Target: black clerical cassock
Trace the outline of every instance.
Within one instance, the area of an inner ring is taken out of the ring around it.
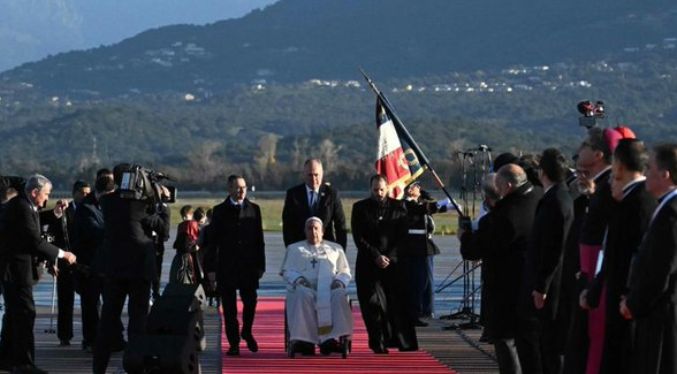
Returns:
[[[387,198],[383,202],[369,197],[354,204],[351,223],[354,240],[358,250],[355,278],[360,306],[369,337],[369,347],[376,353],[386,353],[388,347],[396,347],[402,350],[414,350],[418,348],[416,334],[413,322],[406,310],[406,280],[397,259],[399,246],[405,244],[407,232],[407,214],[402,201]],[[390,265],[382,270],[376,265],[375,260],[382,255],[390,258]]]

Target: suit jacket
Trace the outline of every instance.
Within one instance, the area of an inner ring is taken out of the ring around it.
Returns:
[[[493,339],[511,338],[515,336],[524,263],[529,244],[536,208],[541,196],[528,182],[497,202],[493,210],[481,219],[477,232],[465,232],[461,239],[461,252],[464,259],[482,259],[484,283],[487,298],[486,302],[485,329],[486,335]]]
[[[260,207],[245,198],[241,207],[235,206],[228,198],[226,201],[214,207],[211,223],[207,228],[209,237],[207,251],[205,255],[205,268],[207,272],[216,272],[218,288],[259,288],[259,277],[265,272],[265,248]]]
[[[677,373],[677,228],[677,198],[673,198],[662,207],[651,222],[643,238],[638,252],[631,266],[627,304],[636,322],[635,330],[636,332],[633,355],[633,373]]]
[[[101,197],[100,203],[104,220],[104,238],[101,249],[101,255],[102,273],[107,277],[126,279],[139,279],[150,280],[154,278],[156,273],[154,240],[148,234],[153,231],[160,231],[169,225],[169,216],[167,210],[158,210],[150,202],[120,198],[119,191]]]
[[[358,269],[362,265],[370,265],[364,268],[376,267],[374,261],[378,256],[383,255],[390,258],[396,264],[401,251],[406,242],[407,228],[407,214],[406,209],[402,201],[388,198],[382,203],[372,198],[368,198],[359,201],[354,204],[352,212],[351,224],[353,236],[358,252],[357,257]]]
[[[38,273],[34,257],[55,262],[58,256],[59,248],[48,242],[42,237],[39,216],[37,209],[26,196],[21,195],[11,200],[6,204],[3,216],[3,234],[4,246],[2,255],[6,269],[3,275],[3,280],[20,285],[33,285],[38,279]]]
[[[655,198],[645,189],[645,182],[639,182],[628,193],[615,207],[609,221],[606,244],[604,251],[604,257],[601,270],[596,276],[590,287],[588,295],[588,303],[592,306],[598,305],[603,286],[607,285],[607,305],[617,306],[621,300],[621,295],[627,294],[627,283],[631,260],[637,253],[640,244],[657,204]],[[621,318],[618,308],[607,308],[607,315],[615,321]]]
[[[552,186],[538,203],[531,235],[531,241],[525,267],[523,287],[523,299],[526,311],[536,311],[533,302],[532,291],[538,291],[547,295],[544,307],[538,314],[543,318],[554,320],[557,314],[561,283],[563,257],[567,237],[574,217],[572,200],[568,188],[563,182]]]
[[[97,267],[96,255],[103,241],[104,235],[104,218],[99,203],[94,194],[90,194],[85,199],[78,207],[73,220],[74,226],[73,234],[71,237],[71,243],[73,250],[77,257],[79,264],[88,265],[99,271],[101,266]]]
[[[305,230],[305,221],[313,215],[309,206],[308,197],[305,183],[288,189],[287,191],[282,215],[283,229],[283,238],[285,247],[293,243],[306,239]],[[341,201],[336,190],[327,184],[320,185],[319,193],[318,210],[314,215],[322,220],[324,229],[324,239],[335,242],[341,245],[345,251],[347,242],[347,234],[345,217]]]
[[[580,242],[589,245],[601,245],[603,241],[605,231],[610,217],[610,213],[615,203],[612,196],[609,178],[611,173],[610,168],[595,179],[596,190],[589,198],[588,208],[581,227]]]

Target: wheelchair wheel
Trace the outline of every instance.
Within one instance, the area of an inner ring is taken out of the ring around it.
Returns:
[[[293,359],[295,357],[294,346],[295,345],[288,341],[286,343],[287,345],[286,350],[287,348],[287,352],[288,358],[292,358]]]
[[[341,358],[346,359],[351,350],[351,340],[346,336],[340,338],[341,350]]]

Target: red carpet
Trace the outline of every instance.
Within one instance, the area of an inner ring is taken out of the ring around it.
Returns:
[[[368,347],[366,330],[358,308],[354,306],[353,311],[355,323],[352,348],[352,352],[347,359],[342,359],[340,353],[329,356],[323,356],[318,353],[314,356],[304,356],[298,355],[293,359],[288,358],[284,348],[284,300],[280,298],[259,298],[253,332],[259,344],[259,352],[253,354],[247,350],[245,344],[241,342],[241,357],[232,357],[224,354],[229,345],[222,330],[222,373],[335,373],[339,374],[354,373],[455,373],[425,351],[413,352],[400,352],[391,349],[389,355],[374,355]]]

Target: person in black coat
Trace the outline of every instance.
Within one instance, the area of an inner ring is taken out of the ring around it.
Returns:
[[[244,177],[232,175],[228,179],[229,197],[222,203],[214,207],[212,220],[209,226],[209,247],[205,256],[205,266],[210,282],[216,281],[217,290],[220,294],[223,308],[225,329],[230,346],[227,355],[239,355],[240,336],[244,339],[250,352],[258,352],[258,345],[252,333],[252,329],[257,301],[257,290],[259,286],[259,280],[265,272],[265,248],[260,207],[246,199],[247,186]],[[240,333],[237,315],[237,290],[239,290],[243,304],[242,329]]]
[[[646,189],[643,174],[648,157],[643,143],[635,139],[625,139],[620,141],[615,151],[612,166],[612,196],[618,202],[609,221],[603,255],[602,265],[594,280],[582,296],[589,307],[596,307],[604,295],[602,291],[606,286],[606,321],[604,345],[600,373],[630,373],[631,333],[631,325],[629,321],[624,320],[615,306],[619,304],[622,296],[627,293],[628,274],[631,260],[636,254],[652,214],[656,207],[655,199]]]
[[[100,198],[113,191],[109,189],[113,182],[113,177],[107,175],[98,178],[95,184],[95,192],[87,196],[76,211],[74,219],[75,225],[72,238],[73,251],[78,257],[79,266],[74,272],[75,289],[80,294],[83,340],[81,344],[83,350],[91,351],[96,340],[97,328],[99,320],[99,304],[103,286],[103,279],[100,274],[102,266],[98,261],[98,254],[104,238],[104,220],[100,205]],[[122,343],[122,323],[118,322],[120,334],[116,340]]]
[[[54,238],[53,244],[66,250],[73,251],[72,244],[73,233],[75,228],[75,221],[74,219],[76,211],[86,196],[90,194],[91,190],[90,186],[86,182],[78,180],[73,184],[72,195],[73,201],[70,203],[60,200],[56,204],[65,204],[67,207],[63,215],[57,218],[52,211],[43,211],[40,215],[42,227],[48,226],[47,230]],[[59,338],[61,347],[70,345],[70,340],[73,336],[73,308],[75,297],[75,289],[74,284],[73,269],[68,266],[65,260],[59,260],[57,264],[58,273],[56,277],[57,285],[57,299],[58,303],[57,326],[57,337]]]
[[[4,338],[10,346],[9,358],[14,366],[14,373],[43,373],[34,365],[34,341],[33,330],[35,318],[35,305],[32,292],[33,285],[38,281],[37,258],[55,263],[58,258],[64,258],[70,265],[76,262],[76,256],[70,252],[64,251],[48,242],[42,235],[38,211],[48,200],[52,187],[51,182],[42,175],[33,175],[26,182],[24,193],[8,202],[0,224],[3,249],[2,255],[5,268],[2,279],[5,298],[8,329]],[[55,214],[64,214],[61,210]]]
[[[538,175],[545,192],[537,207],[526,260],[522,285],[520,324],[516,344],[523,373],[559,373],[562,365],[558,341],[557,315],[561,283],[563,255],[567,237],[573,218],[573,203],[565,181],[567,171],[565,158],[558,149],[551,148],[543,151],[540,158]]]
[[[651,374],[666,373],[677,373],[677,144],[668,144],[654,147],[646,174],[646,189],[660,202],[651,217],[650,222],[631,267],[629,278],[629,291],[620,304],[620,313],[626,319],[635,321],[635,333],[631,358],[631,372]]]
[[[369,348],[376,354],[387,354],[389,347],[396,347],[403,351],[418,350],[418,344],[413,320],[407,310],[407,296],[401,292],[406,289],[406,276],[399,262],[400,251],[406,240],[407,230],[407,213],[403,202],[387,197],[387,182],[384,176],[376,175],[370,179],[371,197],[358,201],[353,205],[351,224],[353,236],[358,251],[356,263],[355,278],[359,303],[369,338]]]
[[[102,311],[94,349],[93,372],[97,374],[106,372],[111,351],[121,348],[115,346],[119,330],[118,324],[126,298],[129,297],[128,305],[129,323],[127,328],[129,340],[144,333],[148,311],[151,286],[151,281],[156,274],[154,242],[149,235],[151,231],[162,231],[169,225],[169,213],[167,209],[158,209],[154,198],[150,197],[142,200],[123,198],[119,189],[100,198],[100,203],[104,218],[104,238],[101,248],[101,271],[104,278]],[[113,171],[116,185],[120,185],[123,173],[129,169],[129,165],[121,164]],[[163,186],[160,192],[165,196],[169,196],[169,191]]]
[[[458,235],[461,242],[461,254],[465,260],[483,260],[484,284],[487,295],[485,318],[484,334],[495,347],[500,373],[517,373],[521,371],[514,340],[516,336],[519,298],[522,282],[522,275],[537,204],[541,197],[527,180],[527,176],[522,168],[514,164],[507,164],[499,169],[495,178],[496,189],[501,198],[490,212],[480,220],[478,230],[474,232],[459,230]]]
[[[291,244],[305,239],[305,221],[312,216],[320,218],[324,225],[324,239],[338,243],[346,250],[347,238],[346,222],[341,200],[336,189],[327,184],[323,184],[323,170],[322,163],[317,159],[308,159],[304,165],[304,183],[287,190],[282,214],[283,232],[283,239],[285,247]]]

